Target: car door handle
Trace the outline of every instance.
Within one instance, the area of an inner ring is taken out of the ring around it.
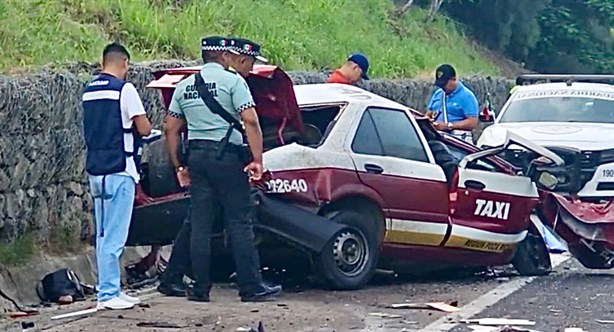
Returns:
[[[364,167],[368,173],[381,174],[384,170],[382,167],[374,164],[365,164]]]
[[[465,187],[468,188],[479,190],[483,190],[486,186],[485,184],[479,181],[473,180],[468,180],[464,182]]]

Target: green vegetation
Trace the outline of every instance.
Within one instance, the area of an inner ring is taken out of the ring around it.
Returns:
[[[0,266],[10,266],[19,265],[27,262],[33,255],[35,251],[34,241],[32,235],[27,234],[17,238],[14,242],[8,243],[9,244],[0,243]]]
[[[614,0],[525,0],[503,1],[481,0],[448,0],[441,9],[455,19],[466,25],[473,36],[485,45],[504,54],[513,60],[526,63],[527,68],[542,72],[611,73],[614,66],[614,36],[611,30],[614,25]],[[434,0],[418,0],[424,6]]]
[[[495,74],[499,72],[493,64],[481,57],[450,20],[440,15],[433,23],[425,23],[426,11],[415,6],[398,20],[391,20],[389,14],[394,7],[393,2],[388,0],[272,0],[264,1],[242,0],[1,0],[0,6],[0,72],[10,71],[17,67],[36,67],[46,64],[79,61],[98,61],[102,47],[116,37],[127,45],[136,61],[160,59],[198,59],[200,37],[213,34],[244,36],[262,43],[265,55],[274,63],[288,70],[306,70],[331,69],[341,64],[349,53],[358,50],[366,53],[372,61],[371,75],[375,77],[407,77],[431,71],[442,62],[454,63],[463,74]]]
[[[77,252],[83,248],[84,244],[79,238],[79,229],[66,225],[55,225],[51,227],[48,239],[42,242],[37,242],[31,233],[27,233],[17,238],[13,241],[9,243],[0,243],[0,266],[18,266],[29,262],[33,256],[43,253],[47,254],[64,255]]]

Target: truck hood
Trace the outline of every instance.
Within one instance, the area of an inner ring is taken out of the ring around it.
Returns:
[[[478,146],[482,147],[487,146],[492,146],[489,141],[493,133],[504,130],[508,130],[524,138],[543,146],[558,146],[574,148],[586,151],[596,151],[614,148],[614,124],[576,123],[544,122],[524,122],[522,123],[500,123],[494,124],[486,128],[478,141]]]

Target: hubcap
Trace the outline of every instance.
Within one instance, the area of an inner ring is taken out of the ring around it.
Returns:
[[[333,255],[336,265],[343,274],[350,277],[360,274],[364,269],[368,260],[369,254],[369,250],[366,239],[362,233],[353,229],[346,230],[339,234],[335,240],[333,248]]]

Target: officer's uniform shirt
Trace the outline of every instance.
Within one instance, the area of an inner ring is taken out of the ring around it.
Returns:
[[[119,95],[122,124],[123,128],[132,128],[133,124],[133,118],[137,116],[146,114],[145,110],[139,95],[134,85],[126,81],[123,86]],[[137,184],[140,179],[133,156],[126,156],[126,167],[125,171],[117,174],[132,177]],[[100,90],[93,92],[86,92],[83,96],[83,100],[95,100],[98,98],[117,98],[110,94],[102,95]],[[124,151],[134,151],[134,138],[132,133],[124,133]]]
[[[193,75],[177,83],[169,108],[168,114],[174,117],[183,118],[187,121],[188,140],[208,140],[221,141],[225,136],[230,125],[221,117],[211,112],[200,97],[195,87],[195,78]],[[200,72],[205,81],[209,91],[225,110],[240,120],[239,116],[242,111],[254,107],[255,103],[245,80],[237,72],[228,71],[218,63],[205,63]],[[235,129],[230,137],[229,142],[233,144],[243,144],[242,135]]]
[[[479,113],[479,108],[477,100],[473,92],[460,82],[458,82],[458,86],[456,90],[445,96],[446,102],[447,121],[452,123],[464,120],[469,117],[477,117]],[[436,121],[440,122],[444,121],[444,116],[443,101],[444,93],[443,89],[438,89],[433,95],[427,107],[432,111],[439,112]]]

